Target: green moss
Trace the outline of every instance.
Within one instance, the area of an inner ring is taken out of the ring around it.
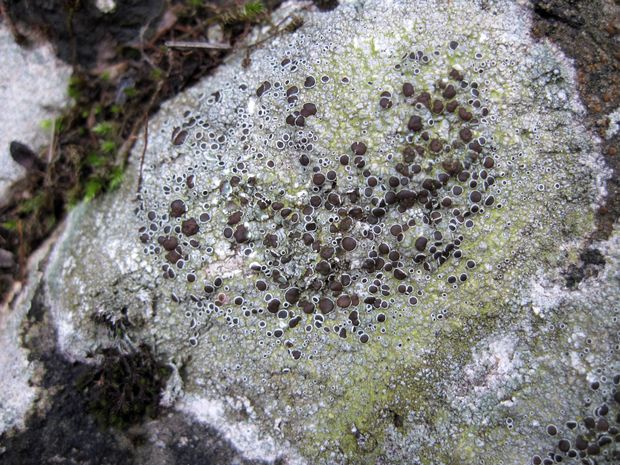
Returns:
[[[116,144],[114,141],[110,140],[104,140],[101,144],[101,148],[104,153],[110,154],[115,152],[116,148]]]
[[[113,123],[108,121],[104,121],[97,124],[92,128],[92,131],[96,134],[100,136],[107,136],[111,134],[114,129],[114,127]]]
[[[220,22],[225,25],[231,25],[237,23],[255,23],[259,21],[264,17],[266,10],[265,6],[261,0],[248,0],[240,6],[235,6],[231,7],[217,17]]]
[[[45,193],[36,193],[31,199],[27,199],[20,203],[19,208],[19,214],[25,215],[36,214],[44,205],[46,201]]]
[[[103,190],[104,184],[102,180],[95,178],[90,178],[86,183],[84,190],[84,199],[87,203],[92,200]]]
[[[125,172],[122,167],[115,167],[112,171],[108,183],[108,190],[114,190],[118,189],[122,182],[124,178]]]
[[[71,99],[78,100],[82,95],[82,90],[84,83],[82,79],[78,75],[73,75],[69,81],[68,90],[68,94]]]

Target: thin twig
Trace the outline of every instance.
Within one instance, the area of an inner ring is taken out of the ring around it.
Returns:
[[[117,153],[116,164],[121,166],[125,166],[131,150],[138,136],[139,129],[140,129],[142,124],[142,120],[138,120],[140,121],[135,122],[129,136],[125,140],[119,149]]]
[[[20,280],[24,280],[27,274],[26,265],[27,256],[26,245],[24,241],[24,237],[23,224],[22,220],[18,219],[17,222],[17,228],[19,245],[18,246],[18,255],[19,277]]]
[[[52,131],[51,138],[52,136],[51,141],[48,151],[47,159],[47,163],[48,165],[52,162],[55,149],[56,139],[56,118],[52,118],[52,124],[51,133]]]
[[[144,45],[145,41],[144,36],[147,31],[150,27],[154,17],[151,17],[143,27],[141,27],[139,34],[139,49],[143,60],[150,65],[153,69],[157,68],[148,55],[144,52]]]
[[[6,23],[13,37],[17,44],[21,45],[25,45],[27,43],[28,39],[25,34],[19,31],[15,23],[9,15],[6,6],[5,2],[0,1],[0,16]]]
[[[143,179],[143,167],[147,148],[148,140],[148,130],[149,116],[147,111],[145,118],[144,126],[143,147],[141,157],[139,175],[137,190],[137,195],[141,192],[142,183]]]
[[[173,41],[166,41],[165,46],[170,48],[193,49],[199,48],[200,49],[227,50],[231,49],[233,47],[229,44],[223,43],[218,43],[195,41]]]
[[[156,91],[153,94],[142,117],[134,123],[130,134],[118,151],[116,159],[116,163],[122,167],[126,165],[128,159],[132,148],[138,136],[138,132],[144,123],[148,123],[148,116],[158,98],[164,84],[163,80],[158,83]]]
[[[48,148],[47,159],[43,181],[44,181],[44,186],[49,187],[53,185],[52,178],[52,164],[56,150],[57,139],[56,128],[56,118],[52,118],[52,131],[50,144]]]
[[[267,41],[280,34],[287,31],[288,28],[292,26],[296,28],[302,24],[296,25],[300,18],[293,14],[288,15],[276,24],[272,26],[272,28],[266,36],[252,43],[239,47],[241,49],[246,49],[250,50],[255,48]],[[288,24],[284,24],[288,22]]]

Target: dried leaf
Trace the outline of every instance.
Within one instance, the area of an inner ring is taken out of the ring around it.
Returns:
[[[45,169],[45,163],[39,159],[33,150],[28,147],[28,146],[17,141],[12,141],[10,145],[10,152],[12,159],[26,169],[29,170],[35,169],[41,171]]]

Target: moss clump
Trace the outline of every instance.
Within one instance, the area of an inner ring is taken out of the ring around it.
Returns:
[[[102,362],[80,377],[77,383],[78,387],[86,397],[89,410],[100,420],[103,425],[124,428],[142,421],[147,418],[153,418],[157,416],[159,409],[159,399],[165,383],[171,372],[169,368],[156,360],[149,346],[141,345],[137,350],[126,353],[115,347],[97,350],[97,354],[102,357]]]

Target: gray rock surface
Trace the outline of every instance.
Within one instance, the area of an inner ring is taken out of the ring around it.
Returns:
[[[24,175],[24,169],[11,158],[9,150],[10,142],[14,140],[20,141],[36,150],[51,141],[51,128],[45,131],[42,126],[43,121],[54,119],[69,102],[67,91],[72,68],[58,60],[49,44],[43,44],[27,50],[16,43],[9,29],[4,23],[0,21],[0,178],[0,206],[5,204],[10,185]]]
[[[0,364],[3,368],[3,375],[0,381],[0,431],[4,432],[15,426],[23,427],[26,414],[35,398],[36,394],[35,388],[29,382],[33,377],[33,368],[28,362],[28,352],[21,347],[21,325],[29,309],[35,287],[31,287],[28,292],[23,292],[19,297],[15,305],[16,311],[11,311],[7,308],[0,309],[0,344],[2,348],[0,352]],[[32,278],[37,280],[33,274]]]
[[[572,64],[555,45],[530,37],[531,10],[511,1],[404,2],[348,1],[331,13],[297,12],[305,21],[298,31],[276,37],[253,52],[248,68],[241,53],[208,79],[166,104],[149,124],[148,147],[136,146],[125,184],[116,193],[74,209],[46,266],[40,290],[56,333],[58,350],[71,361],[89,363],[89,354],[101,346],[150,344],[162,359],[177,368],[161,401],[175,411],[217,430],[245,459],[294,464],[409,464],[540,463],[552,453],[566,462],[617,463],[620,412],[618,339],[620,254],[618,225],[608,240],[586,244],[609,174],[599,154],[599,139],[586,129]]]

